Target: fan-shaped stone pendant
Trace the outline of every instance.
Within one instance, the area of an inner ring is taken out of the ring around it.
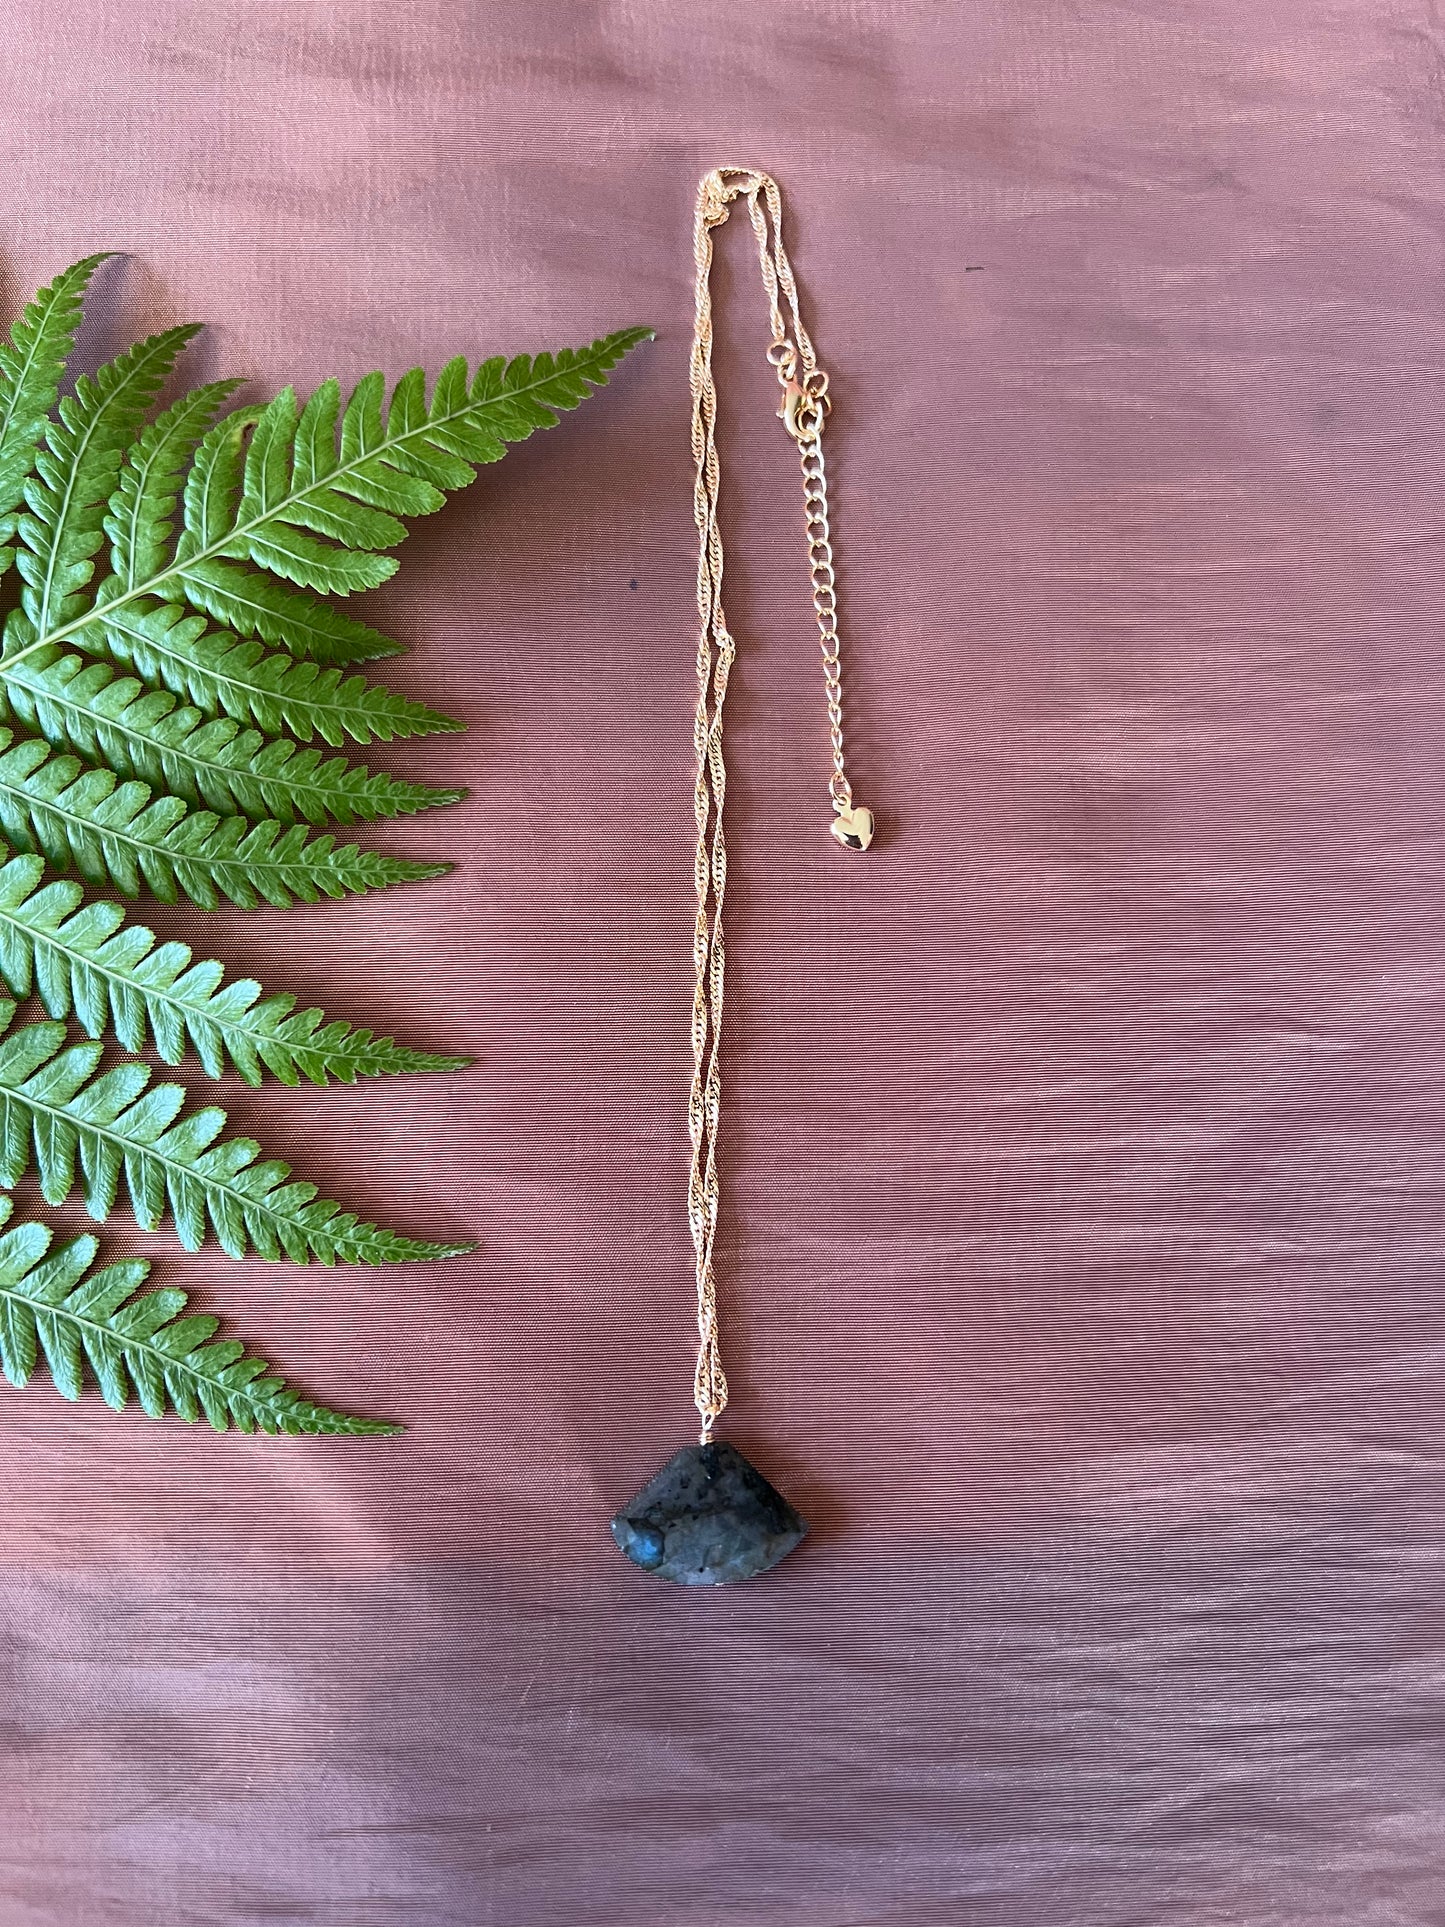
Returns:
[[[717,1440],[680,1449],[611,1522],[612,1537],[624,1555],[643,1570],[683,1586],[729,1585],[762,1573],[777,1564],[801,1542],[809,1527],[794,1508],[733,1445]]]

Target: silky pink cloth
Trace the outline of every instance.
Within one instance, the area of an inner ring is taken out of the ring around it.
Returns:
[[[340,1197],[416,1233],[481,1240],[472,1258],[380,1273],[182,1259],[170,1237],[106,1232],[108,1251],[142,1248],[321,1398],[409,1423],[403,1441],[268,1442],[3,1391],[4,1927],[1376,1927],[1445,1920],[1442,1784],[1445,1502],[1445,733],[1441,27],[1407,0],[988,0],[981,6],[635,0],[633,4],[7,2],[5,305],[81,253],[115,247],[85,337],[92,362],[150,325],[208,320],[187,374],[246,373],[253,389],[573,342],[639,320],[661,331],[584,411],[515,452],[415,535],[367,613],[415,646],[384,673],[472,726],[378,759],[472,796],[374,841],[458,864],[445,881],[286,915],[163,911],[156,926],[335,1013],[478,1059],[467,1074],[320,1092],[224,1088],[236,1121]],[[827,837],[822,680],[806,592],[795,454],[774,421],[762,295],[745,223],[724,232],[719,280],[729,607],[741,648],[729,711],[730,987],[721,1269],[734,1436],[815,1522],[806,1547],[766,1581],[711,1595],[661,1587],[617,1558],[606,1518],[693,1429],[686,1173],[694,619],[686,383],[693,185],[716,162],[765,165],[784,183],[796,266],[838,406],[829,428],[855,783],[881,822],[873,853],[847,858]]]

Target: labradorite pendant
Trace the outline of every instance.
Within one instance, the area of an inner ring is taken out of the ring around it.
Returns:
[[[690,1586],[726,1585],[757,1575],[774,1566],[799,1544],[809,1528],[799,1514],[735,1447],[725,1441],[711,1441],[679,1450],[611,1522],[611,1532],[621,1552],[641,1569],[678,1584]]]

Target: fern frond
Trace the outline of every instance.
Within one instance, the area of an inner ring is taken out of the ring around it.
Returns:
[[[174,902],[182,893],[201,909],[215,909],[223,899],[249,910],[264,902],[283,909],[296,900],[314,902],[445,874],[450,865],[415,862],[336,843],[330,835],[308,837],[306,826],[191,810],[180,798],[154,795],[144,783],[118,780],[109,770],[88,767],[32,738],[15,740],[9,730],[0,727],[0,830],[18,849],[39,851],[60,869],[73,867],[92,884],[107,884],[133,899],[145,886],[164,901]]]
[[[104,764],[121,778],[135,778],[198,807],[259,818],[348,824],[408,814],[458,801],[465,791],[431,788],[298,746],[285,738],[269,739],[227,717],[210,719],[166,690],[148,690],[134,678],[117,676],[112,667],[51,648],[28,657],[0,681],[0,710],[37,729],[52,746]]]
[[[46,869],[49,864],[126,896],[284,907],[441,874],[448,868],[342,846],[311,826],[406,814],[456,800],[463,792],[409,783],[328,752],[462,728],[449,717],[353,672],[352,665],[397,653],[398,644],[322,599],[376,587],[391,575],[408,518],[432,513],[484,465],[585,399],[648,329],[624,329],[573,352],[446,365],[433,388],[413,369],[391,391],[371,373],[345,399],[337,382],[226,413],[235,382],[210,382],[148,420],[167,373],[195,329],[174,328],[130,349],[56,401],[94,257],[73,267],[32,302],[0,353],[0,574],[13,558],[22,581],[0,644],[0,714],[40,738],[0,727],[0,895],[0,984],[17,998],[37,994],[50,1020],[14,1029],[15,1003],[0,997],[0,1191],[34,1168],[45,1200],[58,1205],[79,1186],[92,1217],[107,1217],[124,1182],[136,1223],[151,1230],[168,1214],[188,1250],[214,1238],[230,1255],[368,1264],[446,1256],[472,1248],[410,1239],[347,1213],[246,1138],[225,1139],[222,1110],[189,1108],[185,1092],[131,1057],[102,1070],[105,1035],[174,1063],[193,1050],[208,1074],[316,1082],[455,1067],[466,1061],[414,1051],[236,978]],[[0,1238],[0,1370],[23,1384],[43,1357],[64,1395],[78,1397],[88,1368],[110,1403],[272,1432],[388,1431],[305,1401],[170,1290],[135,1295],[147,1272],[141,1261],[96,1270],[93,1238],[52,1249],[46,1227],[25,1224]],[[67,1040],[72,1016],[89,1041]]]
[[[102,546],[106,502],[117,482],[126,446],[182,348],[199,330],[190,324],[154,335],[102,367],[93,379],[81,376],[73,394],[60,401],[57,420],[47,422],[44,443],[24,492],[30,513],[20,516],[17,565],[26,585],[20,604],[38,635],[82,611],[88,601],[83,592],[95,572],[91,559]]]
[[[129,1059],[96,1077],[103,1046],[92,1041],[67,1046],[64,1024],[44,1021],[9,1032],[16,1006],[0,1002],[0,1187],[11,1190],[34,1164],[43,1198],[50,1204],[63,1203],[80,1180],[89,1214],[102,1221],[112,1211],[123,1174],[133,1215],[142,1229],[155,1230],[168,1212],[186,1249],[199,1251],[210,1233],[233,1258],[254,1251],[264,1259],[375,1264],[452,1256],[473,1248],[419,1241],[356,1219],[276,1159],[257,1163],[261,1147],[248,1138],[218,1141],[227,1117],[217,1106],[186,1112],[186,1091],[176,1084],[152,1084],[149,1066]]]
[[[0,349],[0,543],[10,544],[15,532],[15,512],[23,501],[24,486],[32,471],[80,320],[83,294],[97,266],[108,257],[99,253],[75,264],[36,295]],[[14,559],[14,547],[0,547],[0,575]]]
[[[304,1398],[237,1340],[215,1338],[221,1321],[208,1314],[184,1316],[188,1295],[174,1287],[140,1293],[151,1267],[145,1259],[129,1259],[91,1270],[100,1245],[89,1233],[52,1249],[52,1231],[42,1224],[21,1222],[0,1233],[0,1370],[12,1386],[24,1388],[42,1359],[58,1392],[71,1401],[82,1398],[87,1366],[108,1406],[123,1411],[132,1393],[146,1416],[159,1419],[171,1411],[189,1423],[204,1417],[214,1429],[293,1435],[394,1435],[404,1429],[390,1423],[344,1415]],[[0,1199],[0,1226],[9,1222],[10,1199]]]
[[[209,1076],[220,1077],[230,1062],[248,1084],[259,1086],[267,1069],[283,1084],[345,1082],[386,1074],[431,1072],[461,1068],[470,1060],[416,1051],[308,1008],[298,1011],[291,993],[265,994],[252,979],[227,979],[218,961],[194,961],[191,949],[180,941],[159,944],[148,927],[128,921],[119,906],[105,900],[86,903],[80,886],[67,880],[45,881],[45,864],[35,854],[10,855],[0,844],[0,976],[17,1002],[36,993],[53,1020],[74,1015],[92,1039],[112,1032],[126,1049],[139,1052],[150,1041],[167,1064],[180,1064],[189,1044]]]

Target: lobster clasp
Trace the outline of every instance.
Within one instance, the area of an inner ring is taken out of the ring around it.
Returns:
[[[810,444],[818,439],[828,404],[825,392],[812,393],[795,380],[790,380],[784,384],[783,399],[778,412],[789,434],[800,444]]]

